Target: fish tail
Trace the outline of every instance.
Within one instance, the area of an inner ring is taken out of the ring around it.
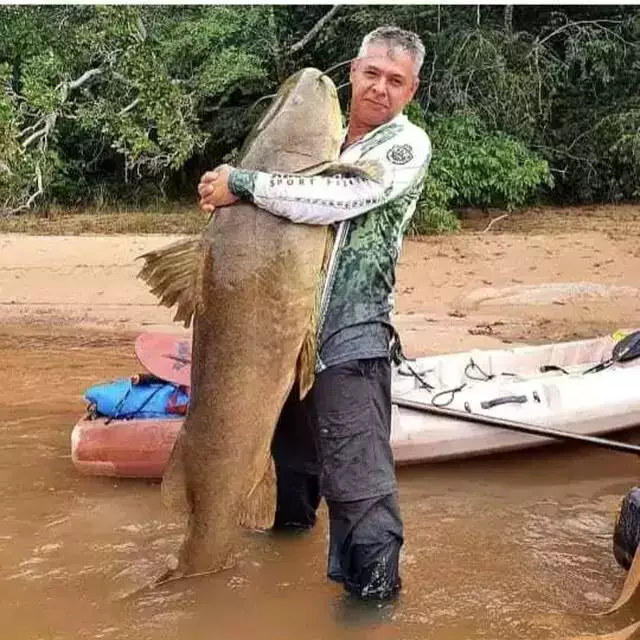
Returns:
[[[200,236],[179,241],[159,249],[150,251],[138,257],[146,262],[137,276],[147,284],[154,295],[159,298],[161,304],[169,308],[176,305],[177,310],[173,320],[184,323],[186,329],[190,326],[193,315],[201,304],[200,293],[201,267],[204,253],[201,244]]]
[[[240,515],[239,520],[239,525],[252,529],[260,529],[265,530],[270,528],[273,524],[276,502],[276,475],[273,460],[270,455],[269,457],[265,473],[249,494]]]

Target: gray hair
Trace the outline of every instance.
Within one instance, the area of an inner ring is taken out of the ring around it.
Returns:
[[[415,75],[417,76],[423,63],[425,55],[425,48],[419,36],[415,33],[392,26],[382,26],[367,34],[363,39],[358,53],[358,57],[364,56],[369,45],[373,43],[378,43],[385,44],[391,49],[396,48],[400,48],[408,53],[414,61],[415,65]]]

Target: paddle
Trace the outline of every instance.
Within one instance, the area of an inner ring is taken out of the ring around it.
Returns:
[[[447,417],[473,423],[516,431],[534,435],[556,438],[562,440],[573,441],[593,445],[620,452],[640,455],[640,446],[610,440],[594,436],[581,435],[548,427],[541,427],[495,417],[491,417],[453,409],[429,405],[416,401],[394,397],[392,401],[396,406],[408,408],[443,417]]]

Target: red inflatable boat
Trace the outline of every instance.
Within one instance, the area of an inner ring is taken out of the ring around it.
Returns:
[[[181,426],[183,419],[150,419],[110,420],[106,418],[92,418],[87,415],[78,421],[74,427],[71,436],[71,457],[75,468],[82,473],[96,476],[161,478]]]
[[[141,477],[155,479],[161,478],[184,418],[178,415],[174,418],[115,419],[102,416],[95,417],[90,410],[74,426],[71,436],[71,455],[73,464],[78,471],[87,475],[137,478]],[[134,349],[138,360],[151,375],[162,380],[188,388],[190,383],[191,339],[185,336],[149,332],[138,335]]]

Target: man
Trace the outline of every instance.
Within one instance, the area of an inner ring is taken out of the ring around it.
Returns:
[[[328,577],[343,584],[348,593],[363,599],[389,599],[398,593],[401,584],[398,567],[403,534],[390,441],[391,409],[391,377],[390,346],[394,333],[390,321],[396,264],[403,234],[421,192],[431,154],[431,142],[423,130],[411,124],[402,112],[417,90],[425,50],[417,35],[394,27],[380,27],[366,36],[350,69],[351,95],[350,117],[340,160],[349,163],[369,159],[381,164],[385,174],[381,182],[363,179],[298,178],[294,181],[279,180],[264,172],[239,170],[225,164],[203,176],[198,187],[201,209],[207,212],[243,199],[296,223],[341,225],[344,241],[338,250],[334,277],[326,284],[326,313],[320,331],[316,379],[312,389],[302,402],[293,393],[285,405],[271,446],[276,466],[278,493],[274,530],[303,530],[314,526],[321,495],[328,504],[330,533]]]

